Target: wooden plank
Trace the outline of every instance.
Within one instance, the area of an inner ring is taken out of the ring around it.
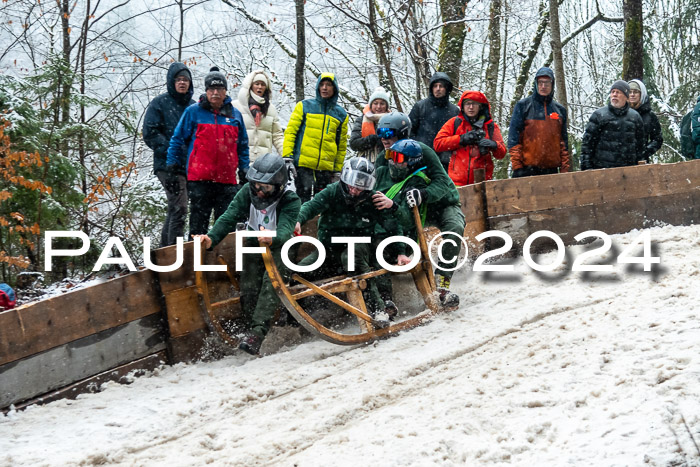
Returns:
[[[67,343],[161,311],[160,297],[158,293],[155,274],[149,270],[144,270],[89,287],[0,313],[0,365],[8,363]]]
[[[173,291],[165,296],[170,334],[173,338],[182,336],[196,330],[205,328],[206,326],[199,309],[199,304],[195,285]]]
[[[615,203],[627,200],[692,192],[700,189],[700,160],[673,164],[656,164],[610,169],[568,173],[486,182],[486,193],[489,214],[493,216],[575,207],[592,204]]]
[[[95,375],[129,362],[166,349],[164,325],[159,314],[152,314],[145,317],[60,346],[35,355],[0,366],[0,407],[5,407],[16,402],[22,401]]]
[[[484,243],[475,241],[475,237],[489,229],[487,220],[483,192],[485,188],[484,182],[479,184],[469,185],[458,188],[462,210],[465,215],[465,227],[463,235],[467,242],[469,255],[472,257],[478,256],[484,252]]]
[[[630,200],[614,203],[607,203],[495,217],[490,218],[492,229],[506,232],[512,237],[515,249],[520,250],[526,238],[537,230],[551,230],[561,237],[565,244],[575,243],[574,236],[588,230],[600,230],[608,234],[626,233],[631,230],[653,226],[657,221],[673,225],[688,225],[700,223],[700,191],[696,191],[671,195]],[[677,206],[677,209],[669,209],[669,206]]]
[[[167,358],[166,351],[161,351],[120,366],[62,388],[19,403],[14,404],[14,410],[22,410],[31,405],[41,405],[62,399],[74,399],[80,394],[100,392],[103,384],[107,382],[112,381],[122,384],[130,384],[134,376],[142,376],[147,372],[152,371],[167,362]],[[9,412],[9,408],[2,408],[0,412],[5,413]]]
[[[178,337],[171,338],[168,343],[169,353],[173,364],[181,362],[191,362],[199,360],[206,356],[206,340],[208,333],[206,329],[200,329]]]

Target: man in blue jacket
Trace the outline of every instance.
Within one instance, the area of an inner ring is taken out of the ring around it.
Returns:
[[[237,171],[241,183],[245,183],[245,178],[249,165],[249,153],[247,132],[241,113],[233,107],[231,98],[226,95],[227,80],[217,67],[212,67],[205,79],[206,93],[201,96],[198,104],[187,107],[170,141],[167,157],[168,172],[171,174],[179,170],[183,163],[180,154],[185,147],[187,156],[185,165],[187,177],[187,189],[190,202],[190,236],[207,233],[212,212],[215,220],[225,211],[239,189],[239,185],[235,175]]]
[[[184,168],[170,177],[166,171],[166,165],[167,153],[171,137],[183,113],[187,107],[195,103],[192,99],[193,94],[192,79],[190,71],[183,63],[175,62],[170,65],[167,74],[167,92],[159,95],[150,103],[146,111],[143,128],[143,138],[148,147],[153,150],[153,170],[165,190],[167,202],[167,214],[161,233],[160,247],[176,244],[176,238],[184,235],[184,228],[187,211],[187,202],[186,181]],[[184,160],[186,155],[183,151],[180,156]]]

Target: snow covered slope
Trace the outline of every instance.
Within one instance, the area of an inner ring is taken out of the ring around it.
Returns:
[[[460,272],[452,282],[462,297],[462,308],[424,326],[368,346],[345,348],[314,340],[259,359],[238,355],[214,362],[163,368],[126,386],[109,384],[104,392],[0,416],[0,465],[283,465],[287,466],[370,465],[514,465],[527,466],[700,465],[700,226],[649,228],[661,264],[652,272],[627,272],[617,263],[613,274],[568,272],[569,265],[547,274],[535,273],[518,258],[514,274]],[[639,235],[639,231],[612,237],[619,250]],[[569,261],[591,246],[569,248]],[[555,260],[552,252],[537,259],[541,264]]]

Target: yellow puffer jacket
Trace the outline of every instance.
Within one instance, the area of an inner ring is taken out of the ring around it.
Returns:
[[[307,99],[297,103],[292,113],[284,135],[284,147],[283,156],[294,160],[296,166],[309,168],[315,170],[341,172],[347,149],[348,123],[348,115],[346,111],[336,104],[338,97],[338,86],[333,73],[324,73],[319,76],[316,87],[316,99]],[[333,97],[326,99],[322,98],[319,89],[322,79],[331,79],[335,90]]]

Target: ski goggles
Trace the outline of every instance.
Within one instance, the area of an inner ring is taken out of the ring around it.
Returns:
[[[396,136],[396,131],[395,129],[387,128],[378,128],[376,131],[377,136],[382,139],[389,139],[395,136]]]
[[[257,192],[261,192],[266,195],[268,195],[272,194],[275,190],[275,186],[270,184],[255,182],[251,182],[253,189]]]
[[[401,164],[408,161],[404,154],[391,149],[386,149],[385,152],[385,158],[388,160],[393,160],[393,162],[397,164]]]

